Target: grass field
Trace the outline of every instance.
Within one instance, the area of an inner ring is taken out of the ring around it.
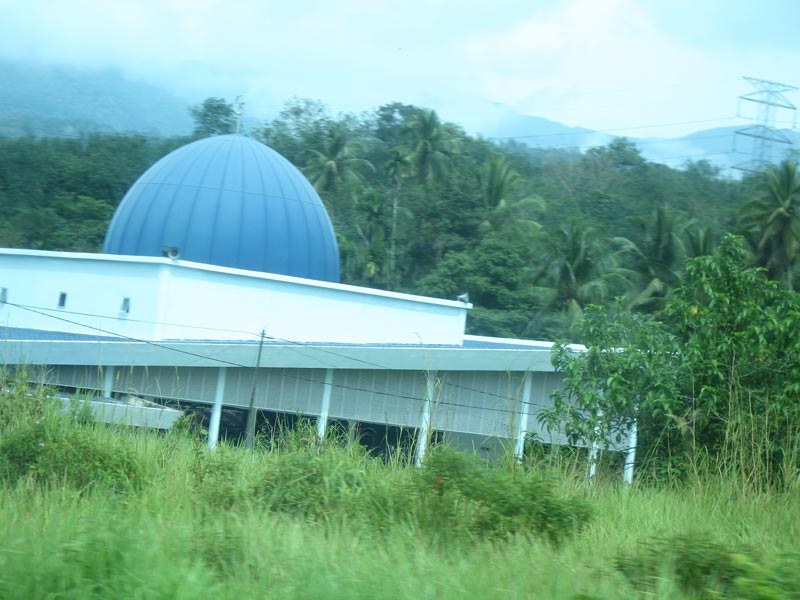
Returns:
[[[782,491],[756,490],[729,475],[701,474],[678,486],[623,486],[616,479],[591,485],[563,465],[485,465],[446,449],[433,449],[423,470],[370,458],[362,449],[330,440],[319,448],[310,429],[293,431],[254,451],[222,446],[212,453],[189,434],[157,435],[80,423],[80,415],[52,414],[44,402],[19,411],[20,398],[5,394],[0,419],[0,598],[546,598],[550,599],[677,598],[800,598],[800,491],[795,484]]]

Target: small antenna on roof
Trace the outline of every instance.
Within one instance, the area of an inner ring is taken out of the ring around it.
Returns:
[[[233,111],[236,116],[236,134],[241,134],[241,120],[242,110],[245,104],[242,99],[242,94],[236,97],[234,102]]]

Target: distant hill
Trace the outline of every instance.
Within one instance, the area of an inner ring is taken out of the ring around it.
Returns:
[[[634,139],[645,157],[652,161],[659,162],[678,168],[688,160],[706,160],[723,169],[730,169],[745,164],[750,160],[754,139],[736,133],[742,126],[732,126],[698,131],[679,138],[668,139],[662,138]],[[793,144],[773,144],[765,159],[771,162],[779,162],[791,151],[800,149],[800,132],[792,130],[784,129],[782,132]]]
[[[128,80],[118,70],[88,70],[65,66],[52,66],[14,61],[0,60],[0,137],[34,136],[69,136],[84,132],[109,131],[163,135],[176,135],[191,133],[192,125],[187,102],[170,94],[162,88]]]
[[[754,139],[735,135],[742,126],[733,126],[698,131],[678,138],[645,138],[627,137],[637,145],[646,159],[679,168],[688,161],[706,160],[725,171],[749,161]],[[613,139],[612,135],[578,127],[572,127],[540,117],[524,115],[502,105],[495,105],[483,114],[489,114],[481,132],[486,137],[501,142],[506,139],[513,139],[534,148],[551,148],[585,150],[590,147],[606,145]],[[791,145],[775,144],[773,152],[766,158],[774,163],[784,158],[787,152],[800,150],[800,132],[793,130],[782,130],[785,136],[792,141]]]
[[[606,145],[614,137],[581,127],[571,127],[555,121],[540,117],[522,114],[506,106],[499,104],[494,104],[490,107],[484,108],[483,113],[484,124],[480,127],[482,135],[498,142],[508,139],[514,139],[531,147],[542,148],[584,149],[589,147]]]
[[[110,69],[92,70],[4,60],[0,60],[0,137],[20,137],[71,136],[95,131],[150,134],[161,136],[190,134],[193,127],[188,102],[159,87],[127,79],[118,71]],[[607,145],[615,136],[579,127],[573,127],[541,117],[522,114],[502,104],[484,102],[476,105],[481,125],[467,129],[500,143],[511,138],[530,147],[585,150],[591,147]],[[707,160],[730,175],[733,166],[747,162],[752,146],[752,139],[734,135],[740,127],[726,127],[700,131],[678,138],[630,138],[640,149],[645,158],[677,168],[689,161]],[[243,122],[245,130],[257,127],[263,119],[247,114]],[[784,130],[796,151],[800,148],[800,131]],[[771,160],[779,160],[783,157],[775,154]],[[780,151],[792,150],[788,145]]]

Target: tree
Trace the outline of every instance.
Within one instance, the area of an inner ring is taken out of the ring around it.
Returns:
[[[223,98],[213,97],[208,97],[202,104],[190,108],[190,113],[195,122],[194,135],[198,137],[208,137],[218,135],[235,133],[236,127],[236,116],[232,104],[227,104]]]
[[[563,344],[554,349],[554,367],[564,375],[564,386],[555,394],[553,410],[542,411],[544,422],[568,435],[573,442],[608,444],[621,439],[630,425],[639,422],[638,457],[655,458],[654,471],[662,476],[687,471],[689,460],[710,458],[718,461],[709,465],[741,477],[745,485],[763,486],[781,482],[798,468],[797,423],[800,416],[800,355],[796,350],[796,333],[800,328],[800,301],[796,293],[782,289],[778,282],[767,278],[763,269],[749,268],[742,238],[726,235],[713,255],[688,260],[686,281],[666,304],[663,324],[617,308],[587,307],[580,331],[587,352],[577,352]]]
[[[372,286],[382,284],[386,278],[386,240],[388,233],[388,204],[383,196],[374,189],[369,188],[357,196],[350,224],[357,234],[356,238],[349,238],[342,244],[343,274],[346,281],[355,284]]]
[[[626,240],[634,257],[634,267],[642,279],[641,290],[633,300],[633,305],[640,309],[644,308],[654,312],[663,306],[663,301],[682,280],[682,272],[685,250],[681,235],[683,228],[667,206],[662,205],[656,208],[650,219],[636,218],[634,222],[639,231],[641,241],[638,245]]]
[[[458,150],[458,144],[451,130],[441,122],[435,111],[431,110],[426,110],[421,112],[407,124],[407,134],[409,141],[410,158],[412,162],[415,176],[418,182],[439,178],[451,168],[453,154]]]
[[[726,235],[714,255],[698,257],[687,262],[687,283],[677,290],[675,299],[668,304],[665,314],[680,337],[681,343],[683,407],[676,414],[682,415],[696,440],[711,452],[728,452],[742,468],[759,468],[774,469],[771,476],[790,459],[796,461],[796,428],[800,412],[800,356],[796,348],[796,335],[800,328],[800,303],[798,294],[782,288],[779,282],[768,279],[763,268],[748,268],[748,259],[742,238]]]
[[[301,98],[294,98],[287,102],[277,117],[267,124],[257,133],[256,137],[295,164],[303,163],[302,156],[307,148],[318,148],[323,146],[330,125],[334,122],[329,115],[327,107],[319,101]]]
[[[363,150],[363,146],[358,141],[349,139],[346,131],[340,124],[330,123],[320,149],[309,148],[305,151],[306,165],[303,170],[308,175],[309,180],[318,192],[336,192],[348,187],[351,191],[363,181],[363,173],[374,170],[374,166],[369,161],[357,156]]]
[[[521,177],[516,173],[505,159],[501,157],[489,161],[478,175],[482,197],[483,208],[486,219],[485,224],[492,228],[497,228],[507,224],[524,224],[530,229],[537,229],[541,226],[532,218],[534,211],[544,209],[544,201],[538,196],[515,197],[514,190],[521,181]]]
[[[474,248],[448,253],[435,269],[417,282],[420,293],[453,300],[466,291],[475,306],[468,316],[468,331],[473,334],[518,337],[522,335],[530,319],[534,299],[532,295],[530,282],[526,275],[525,265],[529,262],[531,252],[528,244],[518,238],[490,232],[480,240]]]
[[[599,236],[596,229],[577,222],[573,222],[558,229],[547,241],[548,246],[542,257],[543,266],[533,273],[533,280],[549,308],[560,314],[568,331],[574,332],[583,315],[583,308],[590,304],[604,304],[617,294],[626,291],[630,286],[634,273],[620,266],[620,251],[612,247],[609,241]]]
[[[681,366],[677,340],[662,323],[647,321],[641,316],[616,307],[611,310],[594,305],[587,307],[580,329],[586,352],[577,352],[567,345],[559,344],[554,348],[552,361],[556,371],[564,375],[564,385],[553,394],[553,408],[540,411],[540,419],[550,430],[562,432],[571,443],[609,448],[623,441],[634,424],[642,428],[641,419],[655,421],[662,428],[668,425],[679,393],[675,383]],[[653,436],[640,436],[638,457],[648,453],[640,450],[660,438],[660,431]]]
[[[408,177],[411,167],[411,162],[407,153],[401,148],[396,148],[392,150],[390,159],[385,163],[384,168],[392,186],[391,190],[392,206],[390,241],[389,285],[394,286],[395,282],[396,262],[397,250],[396,246],[397,238],[397,224],[399,208],[399,201],[404,181]]]
[[[749,230],[757,236],[756,248],[758,263],[766,267],[772,277],[782,279],[788,289],[793,289],[793,271],[800,247],[800,175],[797,164],[792,161],[785,161],[776,167],[769,167],[764,174],[764,178],[757,190],[757,197],[745,206],[742,213],[742,223]]]

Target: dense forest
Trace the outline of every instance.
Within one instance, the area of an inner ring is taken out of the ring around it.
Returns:
[[[727,178],[706,161],[688,162],[679,170],[645,160],[632,142],[622,138],[584,152],[530,148],[514,141],[497,142],[469,135],[456,124],[442,122],[434,111],[394,102],[362,115],[333,115],[317,101],[295,99],[288,103],[278,117],[248,132],[298,165],[318,191],[331,215],[339,241],[343,282],[447,298],[468,292],[475,307],[468,322],[469,333],[547,339],[575,339],[584,308],[591,304],[609,305],[620,300],[632,311],[656,316],[684,280],[686,259],[711,254],[726,231],[741,234],[747,242],[750,264],[765,267],[769,276],[791,289],[800,234],[799,199],[800,173],[791,161],[739,180]],[[231,132],[236,128],[233,105],[211,97],[191,111],[196,126],[193,136],[168,138],[98,133],[72,137],[0,139],[0,246],[71,251],[98,252],[113,211],[135,179],[164,154],[195,138]]]

